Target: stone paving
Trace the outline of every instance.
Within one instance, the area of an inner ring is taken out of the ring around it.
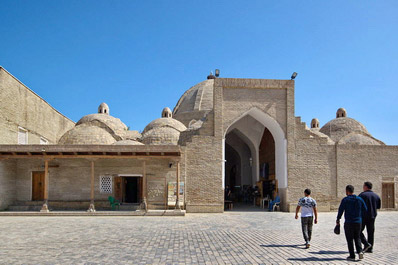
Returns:
[[[344,235],[335,235],[333,231],[336,213],[320,213],[319,224],[315,225],[311,249],[304,249],[299,220],[294,220],[294,213],[273,213],[258,211],[233,211],[222,214],[188,214],[184,217],[0,217],[0,264],[7,264],[210,264],[348,264],[345,259],[348,255]],[[363,262],[356,262],[356,264],[398,264],[398,212],[380,212],[376,222],[376,245],[373,254],[366,254]]]

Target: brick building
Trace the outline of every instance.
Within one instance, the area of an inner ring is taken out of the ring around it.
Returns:
[[[110,195],[119,200],[129,209],[143,207],[148,209],[183,208],[188,212],[222,212],[224,208],[224,186],[232,187],[231,200],[235,202],[249,201],[258,204],[265,197],[271,197],[278,193],[281,198],[281,208],[285,211],[292,211],[305,188],[312,189],[314,198],[318,201],[320,210],[329,211],[334,210],[345,193],[345,186],[352,183],[359,191],[364,181],[373,181],[375,191],[383,196],[383,208],[397,208],[398,146],[388,146],[373,137],[361,123],[347,116],[346,110],[342,108],[337,111],[335,118],[321,127],[318,120],[314,118],[309,129],[294,112],[294,80],[284,80],[215,78],[212,74],[204,81],[187,90],[178,101],[173,111],[164,107],[160,118],[149,123],[141,133],[130,129],[120,120],[110,115],[110,108],[103,102],[99,107],[97,113],[84,116],[75,124],[50,106],[42,99],[2,68],[0,68],[0,209],[50,210],[55,209],[105,209],[110,206],[107,200]],[[258,186],[258,196],[254,198],[248,191]]]

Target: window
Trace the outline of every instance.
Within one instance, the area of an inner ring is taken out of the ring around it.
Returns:
[[[100,193],[108,193],[108,194],[112,193],[112,176],[108,176],[110,175],[106,176],[100,176]]]
[[[40,137],[40,144],[48,144],[48,140],[42,137]]]
[[[28,144],[28,137],[27,130],[23,129],[25,128],[19,127],[18,128],[18,144]]]

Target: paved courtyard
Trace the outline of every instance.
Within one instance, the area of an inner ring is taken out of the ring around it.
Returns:
[[[314,236],[310,250],[304,249],[299,220],[294,220],[294,213],[273,213],[256,211],[232,212],[221,214],[188,214],[184,217],[0,217],[0,264],[174,264],[348,264],[345,259],[348,255],[344,235],[334,235],[333,230],[336,213],[320,213],[319,223],[314,228]],[[398,264],[398,212],[380,212],[376,224],[376,244],[374,253],[365,255],[365,260],[360,264]]]

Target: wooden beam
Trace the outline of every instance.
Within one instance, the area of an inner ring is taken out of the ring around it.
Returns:
[[[147,183],[146,166],[146,162],[144,159],[143,164],[143,203],[143,207],[147,213],[148,210],[147,199]]]
[[[94,172],[95,168],[94,169],[95,163],[93,159],[91,162],[91,185],[90,190],[91,188],[90,197],[90,205],[88,210],[86,211],[91,212],[95,212],[94,197],[94,189],[95,171]]]
[[[45,167],[44,184],[44,203],[40,211],[43,212],[48,212],[48,189],[49,179],[48,168],[48,164],[49,160],[46,159],[44,162],[45,162]]]
[[[162,156],[146,155],[119,155],[121,156],[113,155],[76,155],[34,155],[30,156],[26,154],[27,155],[0,155],[0,159],[15,158],[36,158],[43,159],[43,157],[47,157],[53,159],[57,159],[78,158],[82,158],[87,159],[92,158],[101,159],[105,158],[110,159],[117,159],[121,158],[124,159],[145,158],[153,158],[166,159],[175,158],[180,156],[180,154],[176,155],[166,155]]]
[[[176,170],[176,209],[180,209],[180,163],[181,162],[177,161]]]

